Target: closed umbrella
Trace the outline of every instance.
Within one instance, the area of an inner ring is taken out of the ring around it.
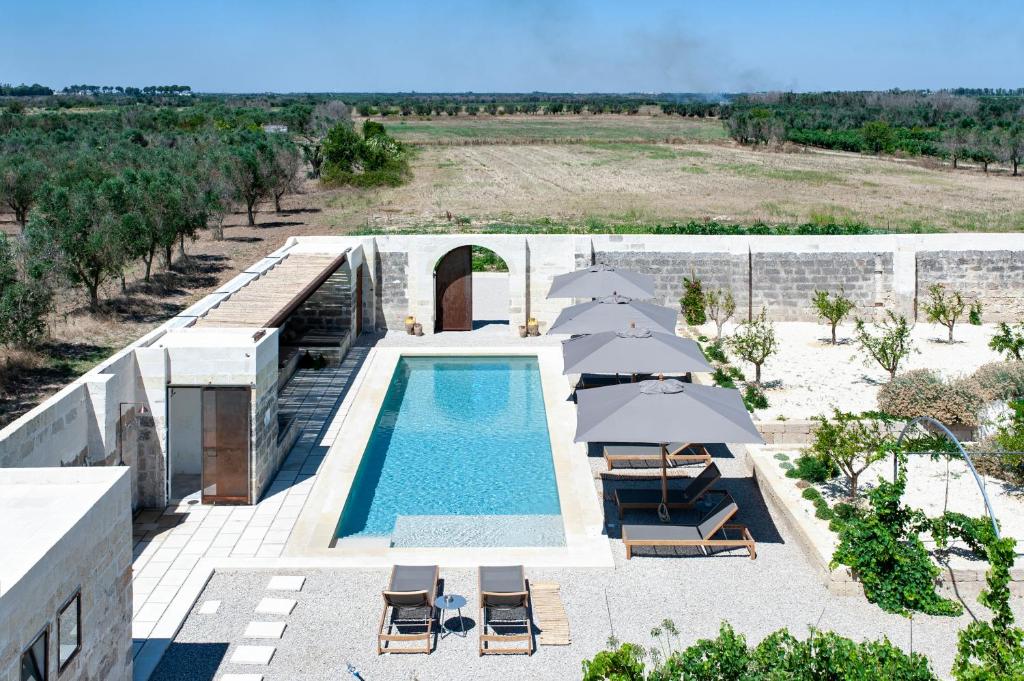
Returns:
[[[695,341],[667,333],[655,332],[645,328],[630,328],[620,331],[607,331],[570,339],[563,342],[564,374],[614,374],[712,372],[712,368],[705,359],[699,346]]]
[[[626,329],[633,325],[674,334],[676,325],[677,313],[675,309],[635,300],[626,296],[615,295],[578,304],[564,308],[547,332],[551,334],[589,334]]]
[[[560,275],[554,277],[547,298],[600,298],[618,294],[634,298],[647,299],[654,297],[654,278],[649,275],[604,265],[594,265],[587,268]]]
[[[667,442],[763,443],[737,390],[684,383],[673,378],[615,385],[577,392],[577,425],[575,442],[657,442],[661,444],[662,462],[662,507],[658,510],[663,519],[667,518],[668,479],[667,472]]]

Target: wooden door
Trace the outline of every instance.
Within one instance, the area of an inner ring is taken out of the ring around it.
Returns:
[[[356,270],[355,325],[355,336],[361,334],[363,321],[363,267],[361,264]]]
[[[439,262],[435,271],[435,331],[468,331],[472,329],[472,246],[465,246],[454,249],[446,254]]]
[[[210,387],[202,390],[202,503],[250,503],[249,488],[250,418],[251,389],[238,387]]]

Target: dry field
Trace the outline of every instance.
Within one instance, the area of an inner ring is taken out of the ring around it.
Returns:
[[[851,219],[893,229],[986,230],[1024,229],[1024,179],[919,163],[832,152],[766,152],[739,148],[726,140],[718,121],[641,116],[482,117],[385,122],[400,139],[416,143],[412,182],[399,188],[325,190],[308,181],[301,194],[285,198],[285,213],[261,212],[255,228],[245,226],[242,214],[228,218],[225,241],[213,241],[207,232],[187,248],[189,255],[174,272],[159,275],[148,287],[131,274],[126,295],[115,281],[107,286],[103,312],[88,313],[78,292],[63,292],[51,321],[51,341],[31,352],[0,350],[0,426],[8,422],[111,353],[169,318],[294,235],[343,233],[370,228],[412,230],[451,226],[447,214],[470,221],[463,229],[476,229],[491,221],[522,223],[549,221],[575,226],[622,222],[647,224],[689,220],[793,222]],[[0,214],[0,231],[15,231],[10,215]]]
[[[337,229],[411,227],[444,220],[446,212],[480,221],[530,222],[545,218],[572,224],[589,220],[648,223],[711,219],[727,222],[790,222],[855,220],[881,228],[979,231],[1024,229],[1024,178],[937,167],[929,168],[916,163],[841,153],[753,151],[726,143],[654,144],[592,142],[581,144],[422,146],[413,162],[414,180],[404,187],[367,193],[344,192],[325,199],[326,221]]]

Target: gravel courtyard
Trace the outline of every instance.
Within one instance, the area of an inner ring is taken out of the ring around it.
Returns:
[[[758,559],[751,561],[742,550],[711,555],[643,555],[626,562],[615,524],[608,527],[616,562],[615,569],[527,569],[528,580],[559,582],[570,625],[572,645],[540,648],[533,656],[495,656],[480,658],[477,654],[476,574],[471,570],[441,569],[442,590],[467,596],[467,637],[446,636],[431,655],[375,655],[375,633],[381,610],[380,592],[389,578],[387,569],[294,570],[280,573],[307,576],[303,589],[295,594],[267,591],[272,571],[223,571],[215,573],[152,677],[156,681],[219,679],[224,673],[261,673],[266,681],[346,679],[346,663],[352,663],[365,680],[506,679],[578,679],[582,660],[605,648],[608,636],[652,646],[650,630],[668,617],[680,628],[682,645],[716,634],[720,621],[727,620],[753,642],[782,626],[805,636],[810,625],[855,638],[887,636],[899,646],[928,654],[938,674],[947,676],[955,653],[956,632],[970,621],[970,613],[958,618],[918,616],[912,619],[887,614],[860,598],[829,595],[781,519],[765,504],[742,460],[715,452],[724,477],[720,487],[730,491],[742,507],[738,520],[749,525],[758,543]],[[239,645],[272,645],[278,648],[268,666],[231,664],[229,660]],[[288,623],[282,638],[270,640],[244,639],[243,634],[249,621],[281,620]],[[256,606],[263,597],[284,597],[297,599],[296,608],[285,618],[254,614]],[[222,602],[216,614],[200,614],[199,609],[206,600]],[[986,610],[969,599],[968,610],[985,617]],[[597,487],[626,483],[596,480]],[[1024,615],[1019,599],[1013,600],[1019,617]],[[606,518],[616,518],[611,506],[606,504]]]

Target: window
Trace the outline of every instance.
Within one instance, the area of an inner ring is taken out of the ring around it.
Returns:
[[[69,662],[77,655],[81,648],[81,592],[79,591],[67,602],[59,612],[57,618],[58,660],[58,672],[62,672]]]
[[[48,636],[49,632],[48,628],[42,631],[28,648],[23,653],[21,659],[21,681],[48,681]]]

